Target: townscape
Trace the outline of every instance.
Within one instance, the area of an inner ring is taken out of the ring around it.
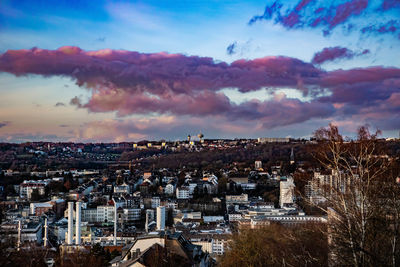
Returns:
[[[352,266],[357,267],[400,266],[400,59],[400,0],[185,0],[17,0],[0,0],[0,267],[243,267]]]
[[[319,143],[314,139],[266,138],[231,140],[207,140],[200,134],[196,138],[188,136],[187,140],[176,142],[153,142],[97,144],[53,143],[45,142],[1,145],[1,229],[3,243],[12,245],[5,251],[37,249],[48,252],[44,262],[50,267],[58,261],[74,261],[68,253],[74,252],[88,253],[93,246],[99,246],[108,253],[106,265],[117,266],[129,266],[135,262],[148,261],[149,248],[157,252],[160,245],[176,256],[176,260],[198,266],[211,266],[216,264],[226,252],[234,233],[247,228],[254,229],[276,223],[287,227],[310,224],[327,224],[328,215],[306,203],[322,203],[325,199],[315,185],[338,183],[334,170],[323,169],[307,151]],[[387,140],[381,139],[381,143],[389,144],[393,151],[400,149],[399,143],[395,139]],[[301,177],[307,177],[307,181],[301,192],[295,188],[302,182]],[[214,155],[212,162],[208,161],[210,154]]]

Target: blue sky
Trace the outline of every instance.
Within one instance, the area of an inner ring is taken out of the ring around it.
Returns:
[[[2,1],[0,8],[0,53],[5,53],[9,50],[30,49],[34,47],[49,50],[55,50],[64,46],[75,46],[87,51],[106,49],[136,51],[140,53],[155,53],[164,52],[189,56],[211,57],[215,62],[231,63],[239,59],[251,60],[268,56],[283,56],[297,59],[309,63],[315,54],[329,47],[344,47],[354,52],[357,56],[329,61],[317,67],[326,71],[341,69],[367,68],[371,66],[400,67],[400,54],[398,33],[392,31],[385,34],[362,34],[358,31],[347,29],[368,23],[374,25],[397,18],[400,12],[397,5],[383,13],[379,9],[384,1],[369,1],[368,7],[331,30],[328,36],[322,35],[323,27],[288,27],[271,19],[263,19],[251,25],[247,22],[253,17],[263,14],[266,7],[271,6],[273,1],[55,1]],[[245,120],[234,123],[229,119],[216,115],[204,117],[191,114],[174,114],[167,112],[132,113],[122,117],[111,111],[98,112],[70,105],[70,100],[76,96],[85,101],[89,101],[93,92],[91,88],[78,87],[74,78],[67,75],[50,75],[42,76],[26,73],[21,77],[5,71],[0,73],[0,126],[0,141],[19,142],[47,138],[52,141],[62,140],[83,141],[133,141],[146,138],[153,139],[183,139],[188,133],[193,134],[202,131],[209,137],[308,136],[318,127],[325,126],[332,121],[343,127],[344,131],[350,135],[358,125],[350,122],[368,123],[375,128],[373,117],[358,121],[359,117],[338,112],[329,116],[315,117],[283,125],[263,127],[255,118],[251,123]],[[242,93],[236,88],[223,88],[219,90],[235,105],[253,100],[266,101],[283,94],[288,98],[305,102],[314,100],[313,95],[305,95],[295,88],[277,86],[272,92],[262,88],[248,93]],[[300,1],[283,1],[282,13],[294,8]],[[399,127],[385,127],[384,136],[397,136]],[[321,6],[336,7],[329,1],[318,1]],[[233,43],[235,48],[233,55],[227,54],[227,47]],[[125,127],[130,124],[141,125],[142,129]],[[387,119],[397,125],[398,117],[392,117]],[[175,128],[166,127],[164,122],[170,122]],[[367,49],[370,53],[358,56],[362,51]],[[352,1],[335,1],[336,5]],[[111,124],[115,131],[108,131]]]

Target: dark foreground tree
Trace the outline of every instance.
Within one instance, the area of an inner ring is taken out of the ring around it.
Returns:
[[[273,224],[257,229],[249,229],[241,230],[239,234],[235,234],[232,241],[228,244],[230,248],[221,259],[220,264],[221,267],[244,266],[250,266],[254,267],[261,266],[326,266],[328,253],[327,248],[327,241],[325,233],[326,230],[324,225],[311,223],[306,225],[301,225],[293,227],[287,227],[277,224]]]
[[[384,142],[378,139],[379,131],[372,134],[366,126],[359,128],[357,140],[346,141],[333,124],[326,128],[322,128],[316,131],[315,136],[319,143],[315,154],[325,170],[331,171],[331,175],[320,179],[315,179],[310,183],[314,192],[322,197],[322,201],[314,204],[325,211],[328,215],[328,235],[330,255],[330,265],[377,266],[400,266],[400,247],[399,242],[400,234],[400,188],[395,179],[399,176],[398,167],[398,158],[391,158],[387,156]]]

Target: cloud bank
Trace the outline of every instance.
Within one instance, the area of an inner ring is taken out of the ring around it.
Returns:
[[[326,71],[309,63],[291,57],[267,57],[250,60],[238,60],[231,63],[219,62],[207,57],[188,56],[179,54],[157,53],[148,54],[131,51],[109,49],[94,51],[86,51],[76,47],[62,47],[56,50],[48,50],[35,48],[27,50],[10,50],[0,55],[0,71],[11,73],[17,76],[25,75],[60,76],[72,78],[80,86],[89,90],[91,95],[87,102],[75,96],[69,103],[79,108],[86,109],[91,112],[116,112],[117,116],[121,117],[137,114],[157,114],[167,116],[199,118],[234,122],[239,125],[244,122],[266,129],[294,124],[314,119],[340,117],[373,120],[380,114],[384,114],[397,125],[400,108],[397,95],[400,89],[400,68],[378,66],[345,70]],[[233,102],[221,90],[226,88],[235,88],[242,92],[258,91],[267,87],[272,98],[262,101],[255,99],[237,104]],[[293,88],[308,97],[309,101],[303,101],[277,92],[283,88]],[[323,63],[327,57],[320,56]],[[344,54],[349,53],[346,49]]]

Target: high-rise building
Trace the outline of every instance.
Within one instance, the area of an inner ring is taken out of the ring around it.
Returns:
[[[165,211],[165,206],[161,206],[157,207],[157,222],[156,220],[157,226],[157,230],[160,231],[165,230],[165,216],[166,218]]]

